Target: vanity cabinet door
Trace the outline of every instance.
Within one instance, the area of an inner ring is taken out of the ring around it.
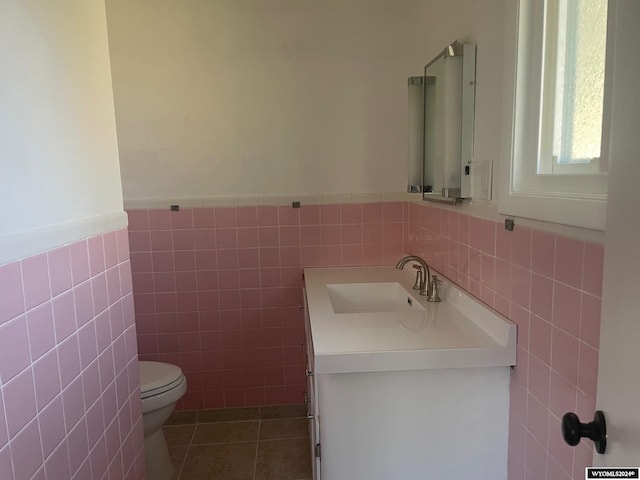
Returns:
[[[305,401],[307,409],[307,416],[309,420],[310,448],[312,463],[313,480],[320,480],[320,458],[319,454],[320,444],[319,415],[318,394],[317,394],[314,369],[314,355],[313,344],[310,325],[310,320],[307,302],[306,291],[303,289],[305,332],[306,373],[307,377],[305,396]]]

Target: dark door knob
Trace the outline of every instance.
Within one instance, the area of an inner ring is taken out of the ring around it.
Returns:
[[[562,419],[562,431],[563,437],[566,443],[572,446],[576,446],[582,437],[589,438],[594,442],[597,452],[601,454],[605,453],[606,447],[606,426],[604,414],[601,410],[595,412],[593,421],[587,424],[581,423],[578,416],[574,413],[570,412],[565,414]]]

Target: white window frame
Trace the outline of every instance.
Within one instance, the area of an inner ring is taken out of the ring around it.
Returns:
[[[608,174],[604,173],[608,170],[609,108],[611,81],[610,75],[613,58],[613,25],[615,2],[609,1],[609,22],[607,30],[607,79],[605,83],[605,101],[603,119],[602,155],[596,166],[600,173],[590,174],[538,174],[538,158],[541,147],[541,97],[543,68],[544,2],[537,0],[519,0],[507,3],[505,38],[504,140],[503,167],[499,181],[500,192],[497,211],[502,214],[598,230],[605,229]],[[590,164],[585,164],[581,170],[588,169]]]

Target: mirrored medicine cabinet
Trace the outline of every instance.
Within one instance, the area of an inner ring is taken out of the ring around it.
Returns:
[[[422,193],[423,200],[454,204],[465,198],[471,198],[471,176],[474,136],[476,46],[455,41],[446,47],[434,58],[425,65],[423,75],[408,78],[409,122],[409,192]]]

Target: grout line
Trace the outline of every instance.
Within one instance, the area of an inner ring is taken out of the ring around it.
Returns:
[[[256,480],[255,479],[257,468],[257,464],[258,452],[260,440],[261,427],[262,423],[262,419],[260,418],[259,420],[257,437],[256,442],[256,450],[254,462],[254,467],[253,471],[252,480]]]
[[[180,480],[184,467],[186,464],[195,435],[197,428],[197,423],[196,423],[188,445],[187,448],[185,455],[181,463],[180,467],[177,471],[176,480]]]

